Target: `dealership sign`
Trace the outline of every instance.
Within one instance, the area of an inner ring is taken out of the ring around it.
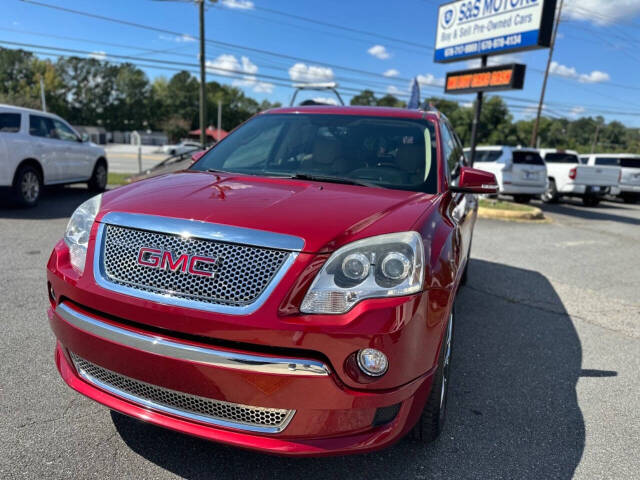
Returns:
[[[434,61],[439,62],[448,62],[487,55],[504,53],[550,46],[556,5],[556,0],[458,0],[439,6]]]
[[[445,88],[445,93],[454,94],[472,93],[483,91],[497,91],[518,89],[522,89],[524,85],[525,72],[526,66],[521,64],[511,64],[447,73]]]

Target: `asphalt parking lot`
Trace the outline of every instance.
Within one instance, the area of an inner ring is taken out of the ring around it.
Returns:
[[[165,431],[113,413],[68,389],[59,377],[53,362],[54,339],[46,318],[45,263],[55,242],[61,237],[70,213],[90,195],[82,188],[61,188],[48,191],[37,209],[20,211],[0,206],[0,251],[4,252],[0,277],[0,317],[4,326],[0,342],[0,478],[307,478],[507,478],[511,479],[582,478],[638,478],[640,460],[640,205],[605,202],[597,208],[586,208],[570,201],[544,209],[554,222],[536,225],[479,220],[475,233],[469,282],[459,295],[448,423],[440,440],[428,447],[406,440],[388,450],[367,455],[320,459],[287,459],[238,450]]]

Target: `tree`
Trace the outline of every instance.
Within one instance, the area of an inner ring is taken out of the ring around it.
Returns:
[[[400,100],[391,94],[387,94],[381,98],[377,100],[376,105],[378,106],[391,107],[406,108],[406,102]]]
[[[366,89],[359,94],[351,98],[350,105],[369,106],[376,106],[378,101],[373,91]]]

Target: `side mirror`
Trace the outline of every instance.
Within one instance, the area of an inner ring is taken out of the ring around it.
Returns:
[[[208,150],[202,150],[196,152],[191,155],[192,162],[194,163],[200,159],[207,151]]]
[[[90,141],[90,136],[86,133],[82,133],[81,138],[82,143],[86,143]]]
[[[483,194],[493,194],[498,193],[499,187],[495,175],[492,173],[468,167],[461,167],[458,184],[454,186],[450,186],[450,190],[453,192]]]

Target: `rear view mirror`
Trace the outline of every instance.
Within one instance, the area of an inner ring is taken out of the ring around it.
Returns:
[[[450,186],[450,190],[453,192],[467,193],[484,194],[493,194],[498,193],[498,184],[495,175],[492,173],[468,167],[461,167],[458,184],[454,186]]]

